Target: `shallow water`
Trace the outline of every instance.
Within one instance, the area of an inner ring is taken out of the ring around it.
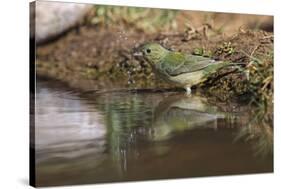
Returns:
[[[272,124],[261,121],[253,122],[249,107],[236,104],[229,104],[211,103],[204,97],[196,95],[186,96],[181,92],[140,92],[116,91],[107,92],[103,91],[80,93],[65,88],[60,84],[38,80],[36,89],[35,128],[36,168],[36,186],[44,186],[63,185],[136,180],[174,178],[239,174],[269,172],[273,172],[273,155],[272,149],[273,143]]]

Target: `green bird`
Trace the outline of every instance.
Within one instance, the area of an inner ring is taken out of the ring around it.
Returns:
[[[148,62],[152,67],[154,72],[162,78],[167,81],[186,89],[187,94],[191,94],[191,87],[206,80],[210,75],[216,72],[220,69],[226,66],[233,65],[238,65],[236,64],[223,61],[216,61],[210,58],[177,52],[172,51],[165,48],[159,44],[155,43],[149,43],[142,45],[139,49],[140,53],[134,55],[142,55]]]
[[[197,96],[188,96],[180,94],[175,94],[164,98],[156,107],[153,112],[153,117],[152,132],[149,138],[155,141],[165,140],[168,139],[176,134],[187,130],[191,130],[205,128],[217,128],[217,120],[226,118],[228,114],[226,112],[222,112],[217,106],[209,104],[205,97]]]

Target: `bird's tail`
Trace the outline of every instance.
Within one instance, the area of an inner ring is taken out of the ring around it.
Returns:
[[[247,65],[243,63],[225,62],[227,61],[218,61],[211,65],[210,68],[211,69],[206,69],[208,73],[207,75],[209,75],[217,72],[217,71],[227,67],[232,67],[236,69],[237,71],[241,72],[245,72],[245,69],[240,65]]]
[[[220,69],[227,67],[233,67],[239,70],[239,71],[243,71],[245,69],[242,69],[242,65],[243,67],[247,65],[246,63],[241,63],[227,62],[223,62],[220,67]]]
[[[229,62],[228,65],[231,66],[246,66],[248,64],[244,63],[237,63]]]

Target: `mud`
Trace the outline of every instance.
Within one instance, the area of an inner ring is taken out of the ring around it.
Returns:
[[[267,60],[267,65],[273,66],[273,58],[268,60],[267,55],[273,55],[273,33],[262,31],[253,31],[241,29],[235,34],[229,37],[221,34],[212,35],[212,37],[206,34],[208,27],[202,27],[197,30],[192,30],[179,33],[159,33],[149,34],[144,32],[133,30],[129,30],[125,32],[117,27],[107,28],[109,27],[96,27],[84,25],[69,32],[65,35],[57,40],[36,48],[36,72],[39,77],[45,77],[55,79],[63,82],[73,88],[85,91],[90,90],[120,88],[174,88],[156,77],[150,67],[146,62],[141,59],[137,59],[132,56],[134,49],[144,42],[155,41],[173,50],[205,56],[211,57],[215,59],[228,61],[246,64],[240,68],[246,70],[254,58],[263,61]],[[249,79],[245,73],[233,68],[226,68],[213,75],[206,82],[194,87],[203,90],[224,100],[231,98],[237,98],[250,92]],[[266,86],[272,90],[272,86]]]

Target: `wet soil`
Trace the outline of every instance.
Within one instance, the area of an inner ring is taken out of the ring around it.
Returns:
[[[249,64],[253,57],[263,60],[266,55],[273,53],[273,33],[262,31],[253,31],[240,29],[237,33],[229,37],[219,34],[210,36],[206,34],[209,28],[204,27],[200,30],[177,33],[166,33],[148,34],[140,31],[130,30],[125,32],[117,27],[108,28],[99,28],[91,26],[81,26],[52,42],[36,48],[36,74],[40,77],[44,77],[59,80],[65,83],[70,87],[84,91],[88,90],[120,88],[168,88],[175,87],[167,84],[162,81],[155,76],[150,67],[144,60],[136,58],[132,56],[134,49],[144,42],[155,41],[170,49],[198,55],[211,57],[220,60],[225,60],[237,63]],[[220,96],[225,100],[231,97],[237,97],[249,93],[247,76],[243,73],[231,67],[222,70],[211,76],[207,82],[195,87],[202,88],[208,92]]]

